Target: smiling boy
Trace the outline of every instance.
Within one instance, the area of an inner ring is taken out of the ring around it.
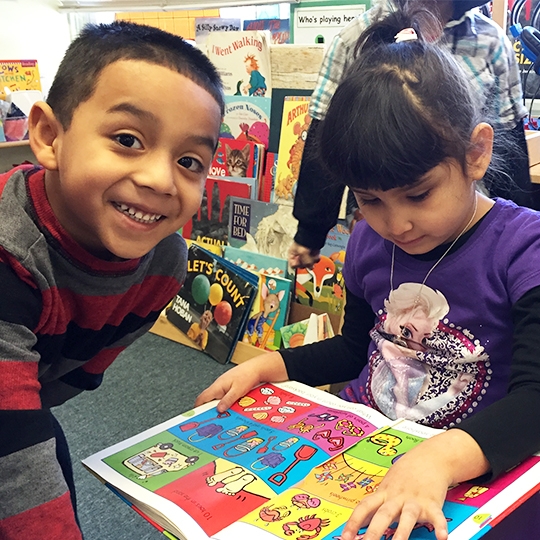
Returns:
[[[75,514],[75,499],[69,454],[61,428],[49,410],[81,392],[99,387],[105,370],[122,350],[149,329],[169,300],[177,293],[185,277],[187,249],[177,232],[197,210],[218,138],[223,108],[220,77],[205,56],[180,38],[153,28],[120,22],[86,28],[68,49],[46,101],[35,104],[29,118],[31,148],[42,167],[17,169],[0,177],[0,539],[72,540],[81,537]]]

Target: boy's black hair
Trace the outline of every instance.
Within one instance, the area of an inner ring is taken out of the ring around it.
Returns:
[[[77,107],[92,96],[102,70],[109,65],[120,60],[141,60],[169,68],[188,78],[211,94],[219,105],[222,115],[224,110],[224,103],[221,80],[214,66],[204,54],[182,38],[153,27],[122,21],[117,21],[110,24],[87,25],[68,48],[56,74],[48,95],[47,100],[64,129],[68,129],[74,112]]]
[[[326,116],[319,131],[319,154],[323,164],[337,181],[356,188],[385,190],[412,185],[430,170],[448,158],[454,158],[466,171],[466,158],[473,130],[480,120],[481,106],[478,97],[474,95],[464,72],[451,55],[422,39],[424,34],[436,38],[442,30],[437,15],[416,5],[414,13],[407,14],[407,2],[400,1],[401,8],[368,28],[361,36],[357,45],[358,57],[333,96]],[[396,34],[406,28],[414,28],[418,35],[418,40],[395,43]]]

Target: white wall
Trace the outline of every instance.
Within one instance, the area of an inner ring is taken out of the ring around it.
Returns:
[[[67,14],[57,11],[58,0],[0,0],[0,59],[37,59],[44,92],[48,91],[57,69],[70,42],[70,35]]]

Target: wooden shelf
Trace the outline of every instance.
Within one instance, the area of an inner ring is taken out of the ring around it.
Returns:
[[[0,149],[5,148],[9,148],[25,146],[29,146],[29,140],[22,140],[22,141],[2,142],[0,142]]]

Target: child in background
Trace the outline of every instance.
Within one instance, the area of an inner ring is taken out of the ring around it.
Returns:
[[[473,8],[486,4],[485,0],[412,0],[428,7],[445,24],[439,44],[453,55],[464,70],[475,91],[503,134],[500,138],[514,141],[513,145],[503,150],[506,169],[484,179],[491,196],[505,197],[521,205],[536,208],[532,194],[535,190],[530,179],[527,147],[523,124],[527,111],[522,102],[522,92],[517,61],[511,44],[504,32],[496,23]],[[371,9],[358,16],[337,35],[327,49],[311,99],[309,112],[312,120],[306,141],[294,202],[294,215],[298,220],[298,228],[289,252],[289,263],[294,267],[310,267],[317,261],[328,232],[336,223],[344,187],[332,184],[331,177],[318,162],[316,149],[317,131],[326,114],[331,97],[357,55],[356,44],[361,34],[377,17],[380,12],[388,14],[396,9],[395,4],[407,0],[373,0]],[[353,213],[355,204],[348,204],[348,211]],[[354,211],[355,222],[360,215]]]
[[[363,540],[379,540],[392,521],[400,522],[393,539],[405,540],[417,522],[431,522],[438,540],[446,540],[448,524],[441,510],[448,487],[480,476],[487,482],[540,449],[540,357],[540,214],[503,199],[492,200],[474,190],[476,183],[484,177],[492,156],[493,128],[482,120],[475,94],[460,67],[448,53],[422,39],[434,33],[436,21],[425,12],[397,12],[371,26],[362,37],[360,57],[335,93],[320,131],[319,147],[321,159],[336,180],[346,183],[357,197],[364,219],[355,226],[348,245],[344,270],[347,298],[342,335],[318,343],[262,355],[228,371],[198,397],[196,405],[219,398],[218,411],[224,411],[256,384],[290,379],[317,385],[355,379],[342,392],[342,398],[378,408],[392,418],[405,417],[433,427],[449,429],[415,447],[392,466],[375,493],[364,499],[355,509],[343,533],[343,540],[353,540],[360,526],[370,524]],[[491,531],[484,538],[528,538],[530,532],[539,530],[539,503],[537,495]],[[520,512],[528,512],[526,519],[516,519]]]
[[[68,448],[62,430],[49,409],[84,391],[99,387],[104,372],[121,351],[150,328],[163,308],[179,290],[186,274],[187,250],[184,240],[176,233],[199,208],[206,177],[217,144],[224,105],[219,76],[207,58],[184,40],[155,28],[121,22],[86,27],[65,53],[46,102],[35,103],[29,117],[31,147],[41,167],[20,168],[0,176],[0,538],[6,540],[29,538],[44,540],[74,540],[82,537],[76,521],[75,495]]]

